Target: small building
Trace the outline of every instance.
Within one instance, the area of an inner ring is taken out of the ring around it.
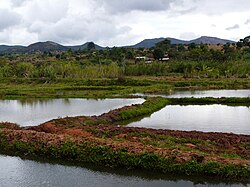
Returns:
[[[162,57],[161,61],[166,61],[170,60],[169,55],[167,54],[165,54],[163,58]]]
[[[141,61],[145,61],[149,58],[145,56],[139,56],[135,58],[137,59],[135,60]]]

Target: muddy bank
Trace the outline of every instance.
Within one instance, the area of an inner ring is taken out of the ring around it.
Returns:
[[[0,129],[0,153],[11,154],[22,156],[38,156],[73,160],[111,167],[124,167],[128,169],[144,169],[167,173],[179,173],[191,175],[201,175],[221,177],[231,180],[237,180],[250,182],[250,159],[249,155],[250,147],[250,136],[219,133],[186,132],[180,131],[156,130],[133,128],[102,126],[102,125],[96,127],[90,126],[75,127],[62,130],[55,133],[40,132],[32,130],[26,130]],[[218,140],[217,137],[223,141]]]
[[[40,156],[50,158],[56,158],[86,162],[109,167],[123,167],[129,169],[142,169],[166,173],[178,173],[197,176],[201,175],[217,177],[229,180],[242,181],[250,182],[250,136],[225,133],[209,133],[192,131],[157,130],[141,128],[128,128],[117,125],[124,120],[129,119],[154,112],[165,106],[168,102],[168,99],[158,98],[151,98],[142,104],[125,107],[108,112],[99,116],[91,116],[69,117],[61,119],[52,120],[36,127],[21,128],[14,124],[8,123],[4,123],[0,124],[0,153],[22,156]]]

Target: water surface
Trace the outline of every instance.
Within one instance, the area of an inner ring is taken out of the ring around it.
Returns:
[[[96,100],[92,99],[55,99],[45,100],[33,99],[31,100],[0,100],[0,121],[7,121],[17,123],[23,126],[27,126],[38,125],[49,120],[61,117],[72,116],[87,115],[85,116],[95,115],[99,115],[105,112],[128,105],[135,104],[139,104],[145,101],[142,99],[100,99]]]
[[[202,187],[208,186],[215,187],[222,187],[226,186],[237,187],[242,187],[244,186],[249,187],[250,185],[236,184],[227,184],[215,182],[205,182],[201,179],[197,180],[185,180],[174,178],[168,179],[153,173],[154,176],[139,174],[127,171],[120,173],[89,169],[80,167],[63,165],[59,164],[45,163],[27,160],[23,160],[17,157],[13,157],[0,155],[0,186],[3,187],[71,187],[69,186],[76,187],[125,187],[163,187],[167,186],[176,187],[193,187],[191,186]]]
[[[159,129],[184,130],[190,131],[193,130],[208,132],[224,132],[242,134],[246,134],[250,135],[250,108],[245,106],[233,106],[219,105],[190,105],[186,106],[174,105],[169,105],[159,111],[154,113],[149,117],[147,117],[137,122],[130,123],[128,126],[131,127],[141,127]]]
[[[157,96],[169,98],[179,98],[192,97],[196,98],[211,97],[217,98],[224,97],[238,97],[242,98],[246,97],[250,97],[250,90],[197,90],[193,91],[189,90],[187,91],[173,91],[168,95],[162,95],[146,94],[138,93],[132,95],[142,96],[146,96],[153,97]]]

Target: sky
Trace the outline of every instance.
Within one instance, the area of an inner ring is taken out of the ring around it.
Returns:
[[[250,0],[0,0],[0,44],[17,45],[28,45],[35,42],[42,41],[53,41],[65,45],[73,45],[82,44],[89,41],[92,41],[102,46],[118,46],[136,44],[144,39],[164,37],[171,37],[179,39],[188,40],[197,38],[201,36],[212,36],[237,41],[246,36],[250,35]]]

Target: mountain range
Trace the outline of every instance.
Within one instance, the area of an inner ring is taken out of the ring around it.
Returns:
[[[128,47],[134,48],[138,48],[142,47],[149,48],[153,47],[158,43],[166,39],[170,40],[171,42],[171,44],[189,44],[193,43],[198,44],[204,43],[205,44],[214,44],[212,45],[220,44],[225,45],[223,44],[230,43],[235,43],[235,41],[225,39],[221,39],[216,37],[203,36],[196,39],[187,41],[185,40],[181,40],[173,38],[160,38],[150,39],[146,39],[132,46],[130,46]]]
[[[14,45],[16,46],[0,45],[0,53],[22,53],[43,52],[61,52],[68,51],[69,49],[73,50],[73,51],[86,49],[89,43],[89,42],[86,43],[82,45],[68,46],[64,46],[60,44],[50,41],[46,41],[48,42],[40,42],[34,43],[28,46]],[[123,46],[121,47],[136,48],[141,48],[141,47],[145,48],[149,48],[154,47],[157,43],[167,39],[171,41],[171,44],[188,44],[193,43],[198,44],[202,43],[211,44],[218,44],[235,43],[235,41],[227,40],[214,37],[202,36],[202,37],[192,40],[189,41],[181,40],[173,38],[164,38],[146,39],[134,45],[128,46]],[[97,50],[101,50],[105,49],[105,48],[96,44],[95,43],[95,47]]]

